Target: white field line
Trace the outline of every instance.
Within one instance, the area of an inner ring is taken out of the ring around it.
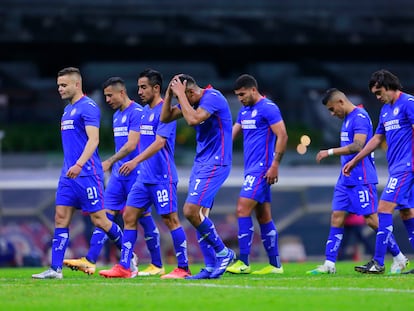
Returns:
[[[210,281],[189,281],[186,283],[174,284],[174,286],[192,287],[209,288],[216,288],[246,290],[258,290],[256,289],[264,290],[297,291],[301,291],[305,290],[310,291],[320,291],[321,289],[329,291],[341,291],[360,292],[393,293],[403,293],[414,294],[414,289],[381,288],[377,288],[373,287],[369,288],[351,287],[313,287],[307,286],[299,287],[277,286],[260,286],[238,285],[230,285],[209,283],[214,281],[208,280]],[[161,282],[152,283],[144,282],[140,283],[134,282],[126,282],[118,285],[123,287],[127,286],[132,287],[138,287],[159,286]],[[0,288],[13,286],[8,282],[11,278],[0,278]],[[114,283],[105,281],[105,282],[94,283],[93,286],[111,286],[115,285]],[[78,286],[78,284],[65,284],[65,286]],[[20,286],[32,286],[32,284],[25,283]],[[56,282],[64,282],[64,278],[63,280],[56,280]],[[38,282],[45,282],[42,280],[32,280]],[[50,280],[46,282],[50,285]]]

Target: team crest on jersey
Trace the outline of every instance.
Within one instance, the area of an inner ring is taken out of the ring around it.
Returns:
[[[154,119],[154,113],[152,113],[149,117],[149,121],[152,122]]]
[[[126,122],[127,116],[123,116],[121,122],[124,123]]]
[[[72,111],[70,113],[71,116],[75,115],[77,109],[76,108],[72,109]]]
[[[257,111],[255,108],[252,112],[251,117],[255,117],[257,115]]]
[[[397,106],[393,111],[393,115],[396,116],[394,115],[398,115],[399,111],[399,109]]]

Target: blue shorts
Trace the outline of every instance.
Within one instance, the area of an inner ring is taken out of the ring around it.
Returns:
[[[193,166],[189,182],[188,194],[186,200],[187,203],[191,203],[207,208],[212,208],[214,201],[215,196],[229,175],[230,174],[231,166],[203,165],[197,165],[197,164]]]
[[[263,173],[259,173],[255,174],[246,174],[243,185],[240,192],[240,197],[251,199],[258,202],[258,203],[271,202],[271,191],[270,184],[268,184],[266,179]]]
[[[412,191],[414,184],[414,172],[404,172],[402,173],[393,175],[389,177],[381,196],[381,200],[392,202],[397,204],[396,209],[400,209],[414,207],[414,191]]]
[[[127,197],[132,187],[136,180],[136,177],[128,179],[123,178],[121,179],[115,176],[111,176],[106,186],[104,196],[105,208],[108,210],[117,211],[121,211],[126,205]],[[146,212],[151,212],[151,208],[147,208]]]
[[[81,176],[74,179],[71,179],[65,176],[60,177],[56,193],[56,205],[70,206],[79,209],[87,213],[92,213],[104,209],[104,187],[103,176],[99,175],[90,175],[86,176]]]
[[[369,215],[377,212],[378,205],[376,184],[366,184],[351,186],[345,186],[341,184],[337,184],[335,187],[332,204],[332,211],[344,211],[355,214],[360,215]]]
[[[164,215],[172,213],[177,211],[177,183],[153,184],[143,183],[137,180],[132,187],[130,193],[128,194],[127,201],[126,205],[137,208],[143,209],[146,211],[153,205],[155,206],[156,210],[159,215]]]

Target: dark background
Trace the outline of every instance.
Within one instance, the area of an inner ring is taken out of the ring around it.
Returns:
[[[122,76],[126,80],[130,97],[136,99],[136,78],[147,66],[162,71],[166,85],[173,74],[183,72],[193,75],[202,87],[211,83],[228,97],[234,119],[240,106],[232,91],[233,82],[241,73],[251,73],[257,78],[261,91],[279,105],[288,128],[289,148],[284,158],[280,181],[274,188],[273,214],[280,234],[281,254],[288,255],[282,245],[296,245],[295,254],[299,254],[303,245],[309,258],[323,255],[325,241],[329,228],[332,189],[339,171],[339,157],[327,159],[321,166],[315,166],[315,154],[319,149],[338,146],[340,120],[331,117],[320,101],[322,92],[331,87],[342,89],[355,104],[364,104],[376,125],[380,106],[366,85],[372,72],[384,68],[398,74],[406,92],[414,92],[414,0],[341,1],[291,0],[287,1],[269,0],[211,0],[207,1],[173,0],[0,0],[0,183],[0,236],[16,243],[21,265],[42,257],[43,265],[49,259],[47,255],[53,223],[54,191],[62,160],[59,125],[64,104],[57,94],[56,73],[65,66],[78,66],[82,71],[85,93],[94,98],[102,109],[100,153],[111,153],[113,148],[112,112],[103,101],[101,83],[112,75]],[[226,241],[234,246],[237,227],[234,211],[242,176],[240,142],[236,141],[232,174],[236,175],[218,194],[214,216],[220,232],[231,233]],[[180,122],[177,137],[176,160],[180,168],[181,187],[185,188],[185,165],[191,165],[194,148],[194,131]],[[82,220],[74,221],[73,250],[84,256],[87,247]],[[395,220],[395,233],[404,252],[412,252],[401,221]],[[308,152],[303,156],[296,154],[296,147],[302,134],[308,134],[313,139]],[[377,168],[381,173],[383,185],[386,168],[384,153],[379,149],[376,153]],[[265,258],[260,240],[257,234],[251,256]],[[366,227],[365,236],[373,244],[374,235]],[[196,241],[189,249],[198,255]],[[186,190],[180,189],[181,202]],[[195,232],[190,227],[189,238]]]
[[[228,96],[235,118],[239,105],[232,95],[232,85],[237,76],[246,72],[255,75],[264,94],[276,101],[281,108],[290,133],[289,147],[294,150],[299,136],[306,132],[313,138],[313,146],[319,147],[337,142],[338,121],[332,120],[320,104],[320,93],[330,87],[338,87],[350,95],[355,104],[363,103],[376,121],[379,105],[368,91],[367,82],[371,73],[382,68],[390,69],[400,77],[407,92],[414,88],[412,53],[414,45],[414,2],[406,0],[386,1],[308,1],[303,0],[283,1],[217,1],[191,1],[185,0],[167,1],[121,0],[117,1],[75,0],[52,1],[48,0],[3,0],[0,4],[0,99],[0,129],[6,132],[2,148],[4,152],[47,152],[60,150],[59,133],[56,129],[63,106],[56,89],[56,72],[66,66],[78,66],[83,73],[85,93],[93,96],[103,108],[102,137],[110,136],[110,111],[102,100],[101,83],[112,75],[122,76],[127,80],[130,96],[136,99],[136,76],[146,67],[152,67],[164,73],[165,84],[170,80],[172,74],[183,71],[193,75],[201,85],[210,83]],[[179,127],[179,145],[192,147],[191,133]],[[112,150],[111,139],[103,139],[100,147],[104,150]],[[29,135],[22,139],[18,132],[21,128]]]

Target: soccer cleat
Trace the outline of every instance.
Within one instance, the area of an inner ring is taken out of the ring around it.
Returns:
[[[212,271],[210,275],[210,279],[215,279],[220,277],[225,272],[227,268],[233,261],[235,257],[235,255],[234,251],[229,248],[228,247],[228,251],[227,255],[223,256],[217,256],[217,261],[213,271]]]
[[[321,265],[316,268],[312,270],[306,272],[306,274],[311,275],[332,274],[335,274],[336,272],[336,268],[334,267],[330,267],[326,265]]]
[[[253,271],[252,274],[258,275],[275,274],[283,274],[284,272],[283,267],[280,267],[280,268],[270,265],[267,266],[259,270]]]
[[[188,270],[187,270],[180,268],[175,268],[173,271],[167,274],[161,276],[161,279],[183,279],[187,277],[187,276],[191,276],[191,272]]]
[[[210,278],[211,272],[210,272],[204,268],[202,268],[198,274],[197,272],[197,274],[185,277],[185,279],[189,280],[193,280],[208,279]]]
[[[362,273],[373,274],[383,274],[385,270],[385,266],[381,266],[373,259],[364,265],[354,267],[355,271]]]
[[[62,279],[63,277],[62,271],[60,269],[57,271],[56,271],[51,268],[49,268],[49,269],[45,271],[38,274],[33,274],[32,277],[34,279]]]
[[[90,275],[94,274],[96,269],[96,264],[92,263],[89,261],[84,257],[83,257],[79,259],[64,259],[63,264],[73,270],[78,271],[78,270],[82,271],[87,274]]]
[[[405,272],[400,273],[402,274],[414,274],[414,269],[412,269]]]
[[[251,272],[251,267],[246,265],[243,261],[239,260],[238,260],[232,265],[227,267],[226,272],[227,272],[235,274],[250,274]]]
[[[133,252],[133,256],[130,263],[131,277],[129,278],[135,278],[138,274],[139,273],[138,266],[138,256],[134,253]]]
[[[159,275],[163,275],[165,274],[165,270],[164,267],[158,267],[152,264],[150,264],[147,268],[142,271],[139,271],[138,274],[140,276],[148,276]]]
[[[409,266],[409,262],[408,258],[404,256],[405,257],[401,260],[396,259],[394,256],[393,261],[393,262],[391,266],[389,274],[401,274],[404,269]]]
[[[117,264],[114,266],[109,270],[102,270],[98,273],[102,276],[108,278],[131,278],[131,270],[129,269],[124,268],[122,265],[118,264]]]

